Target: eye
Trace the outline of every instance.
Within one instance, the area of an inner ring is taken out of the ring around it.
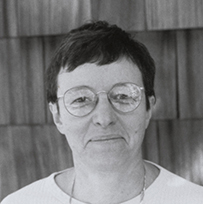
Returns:
[[[129,96],[125,94],[118,94],[116,97],[116,99],[121,100],[130,98],[129,97]]]
[[[112,96],[113,100],[122,100],[120,101],[125,100],[130,98],[128,95],[124,94],[117,94]]]
[[[128,104],[132,103],[132,99],[133,101],[132,97],[128,96],[130,95],[124,94],[116,94],[112,96],[111,94],[111,99],[113,103],[117,103],[125,105]]]
[[[84,96],[85,97],[81,97],[74,100],[71,104],[76,103],[85,103],[91,101],[90,99]]]

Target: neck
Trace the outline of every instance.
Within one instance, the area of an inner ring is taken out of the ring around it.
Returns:
[[[143,189],[144,175],[144,162],[140,159],[133,163],[132,161],[118,168],[112,168],[115,170],[109,169],[102,169],[102,171],[97,169],[89,168],[81,164],[75,163],[75,182],[72,196],[79,200],[86,202],[98,204],[117,203],[123,202],[132,198],[139,195]]]

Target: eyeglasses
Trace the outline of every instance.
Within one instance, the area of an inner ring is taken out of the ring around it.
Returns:
[[[136,109],[139,105],[142,99],[142,91],[145,89],[133,83],[118,83],[113,86],[108,92],[104,91],[100,91],[96,93],[95,93],[93,89],[87,86],[80,86],[72,88],[66,91],[63,96],[58,96],[58,99],[63,98],[64,105],[67,111],[74,116],[81,117],[85,116],[91,113],[95,108],[99,100],[98,94],[102,93],[106,93],[109,101],[115,111],[122,113],[127,113],[132,111]]]

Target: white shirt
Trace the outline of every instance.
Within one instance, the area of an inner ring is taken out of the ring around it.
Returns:
[[[152,184],[146,189],[144,199],[144,204],[203,204],[203,187],[190,182],[178,176],[155,164],[160,170],[160,174]],[[8,196],[3,200],[1,204],[62,204],[69,204],[70,196],[63,192],[56,183],[54,177],[62,172],[58,172],[52,174],[48,177],[35,182],[19,190]],[[140,194],[138,196],[132,199],[122,203],[123,204],[140,204]],[[72,204],[85,204],[75,199],[72,199]]]

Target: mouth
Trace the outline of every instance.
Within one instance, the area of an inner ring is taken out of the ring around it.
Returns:
[[[99,136],[95,137],[89,141],[94,142],[105,142],[118,140],[122,139],[123,141],[124,138],[120,136],[116,135],[107,135],[103,136]]]

